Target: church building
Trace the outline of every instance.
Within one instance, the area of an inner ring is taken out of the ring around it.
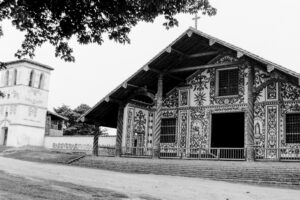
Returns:
[[[116,150],[117,155],[128,156],[170,157],[192,159],[210,159],[267,160],[300,159],[300,88],[299,84],[300,74],[262,58],[247,51],[193,28],[189,28],[173,42],[126,80],[101,100],[92,108],[81,117],[81,121],[117,129]]]
[[[23,59],[6,63],[6,69],[0,71],[0,91],[5,94],[0,99],[0,145],[15,146],[31,145],[40,146],[44,146],[44,140],[48,99],[50,72],[54,69],[46,65],[32,61],[32,60]]]

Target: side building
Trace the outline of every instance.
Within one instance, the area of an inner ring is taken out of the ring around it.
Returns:
[[[53,69],[49,66],[26,59],[6,63],[7,65],[5,70],[0,71],[0,91],[4,93],[4,97],[0,97],[0,145],[15,146],[31,145],[42,146],[44,142],[46,119],[48,100],[50,73]]]

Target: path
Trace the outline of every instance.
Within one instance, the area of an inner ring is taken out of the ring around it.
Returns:
[[[25,177],[67,182],[79,185],[108,189],[121,192],[133,198],[141,195],[155,197],[159,199],[173,200],[183,200],[181,199],[197,200],[201,199],[210,200],[220,199],[225,200],[241,200],[239,199],[247,200],[258,199],[262,200],[266,199],[279,200],[299,200],[300,194],[300,190],[267,187],[239,184],[193,178],[171,176],[144,174],[129,174],[102,170],[60,165],[36,163],[17,160],[9,158],[0,157],[0,169],[8,173]]]

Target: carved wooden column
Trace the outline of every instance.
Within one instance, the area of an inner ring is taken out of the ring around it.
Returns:
[[[96,127],[94,131],[93,147],[93,154],[94,156],[98,156],[98,142],[99,134],[99,130],[97,130],[96,129],[98,126],[98,129],[101,129],[99,128],[101,127],[96,125]]]
[[[155,158],[159,158],[160,150],[160,142],[161,126],[162,110],[162,106],[163,98],[162,100],[163,92],[163,76],[161,73],[158,78],[158,82],[156,106],[155,119],[155,128],[153,142],[153,157]]]
[[[116,143],[116,147],[115,145],[116,151],[116,156],[121,156],[122,152],[122,144],[123,128],[123,120],[124,110],[124,106],[123,104],[119,104],[118,113],[117,124],[117,128]]]
[[[249,65],[248,68],[248,94],[247,113],[247,126],[246,145],[246,160],[250,162],[254,161],[255,157],[254,140],[254,75],[255,77],[254,67]]]

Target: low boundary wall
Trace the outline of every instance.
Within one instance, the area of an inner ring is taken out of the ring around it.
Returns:
[[[44,140],[44,147],[50,149],[61,151],[80,152],[84,152],[90,154],[92,153],[93,147],[93,141],[94,137],[92,136],[59,136],[61,137],[46,136]],[[99,136],[98,143],[99,148],[106,148],[104,147],[115,148],[116,136]]]

